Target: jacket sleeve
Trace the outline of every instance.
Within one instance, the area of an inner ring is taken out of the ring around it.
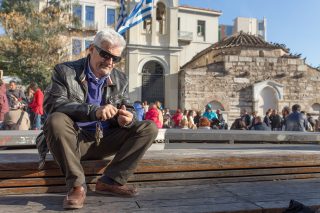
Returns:
[[[71,96],[69,90],[70,85],[68,85],[66,78],[65,70],[60,70],[59,65],[54,68],[52,75],[52,79],[51,83],[45,92],[44,107],[45,112],[48,114],[55,112],[61,112],[67,114],[73,121],[78,122],[82,122],[93,121],[97,120],[95,113],[98,107],[84,102],[77,97]],[[73,80],[75,84],[80,84],[75,80]]]

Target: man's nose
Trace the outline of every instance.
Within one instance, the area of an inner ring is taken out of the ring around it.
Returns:
[[[104,62],[108,64],[112,64],[113,62],[113,61],[112,57],[108,58],[104,58]]]

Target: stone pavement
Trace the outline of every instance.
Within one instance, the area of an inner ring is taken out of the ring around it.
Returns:
[[[145,186],[139,190],[140,194],[134,198],[122,198],[98,195],[93,192],[89,192],[87,198],[85,208],[67,212],[92,212],[103,213],[140,212],[142,213],[157,212],[161,213],[166,212],[247,212],[281,212],[288,206],[291,199],[296,200],[308,206],[312,206],[316,208],[320,207],[320,179],[303,179],[301,180],[271,181],[257,182],[223,183],[219,184],[211,183],[205,180],[197,185],[191,185],[186,182],[180,186],[176,186],[165,183]],[[18,195],[4,196],[0,197],[0,213],[14,213],[21,212],[25,213],[42,212],[64,212],[62,205],[64,194],[31,194],[27,195]]]

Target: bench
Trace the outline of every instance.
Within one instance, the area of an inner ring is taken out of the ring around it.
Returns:
[[[229,183],[255,181],[298,179],[316,178],[320,178],[320,146],[313,144],[303,144],[299,145],[287,144],[191,144],[180,143],[178,144],[166,144],[165,149],[156,151],[148,150],[146,154],[140,162],[135,173],[129,180],[130,183],[134,183],[141,186],[148,185],[175,185],[190,183],[197,183],[200,181],[203,183]],[[41,193],[54,192],[65,192],[65,183],[64,178],[55,162],[49,157],[44,170],[40,171],[37,169],[38,155],[35,150],[30,149],[28,150],[0,150],[0,195],[13,194]],[[87,179],[89,189],[93,189],[97,180],[110,160],[111,158],[102,160],[86,161],[82,162]]]

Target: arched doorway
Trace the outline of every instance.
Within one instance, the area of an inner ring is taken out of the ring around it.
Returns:
[[[212,108],[213,111],[214,109],[214,111],[218,109],[222,110],[220,111],[225,111],[225,110],[222,104],[218,101],[212,101],[208,104],[211,104]]]
[[[224,107],[221,102],[214,100],[215,101],[211,101],[209,104],[211,105],[212,109],[212,110],[216,112],[216,110],[220,109],[224,119],[227,124],[228,122],[228,113],[226,112]]]
[[[146,101],[151,102],[159,101],[164,105],[165,105],[164,100],[164,69],[162,65],[159,62],[155,61],[149,61],[143,66],[142,71],[142,101]]]
[[[263,116],[264,116],[268,109],[278,109],[278,101],[277,97],[276,90],[271,87],[268,86],[266,87],[260,91],[260,93],[258,97],[258,115]]]
[[[266,80],[266,81],[255,83],[253,86],[253,111],[256,111],[259,116],[264,116],[267,110],[270,108],[279,110],[279,102],[284,99],[283,98],[283,90],[284,86],[281,84],[272,80]]]

